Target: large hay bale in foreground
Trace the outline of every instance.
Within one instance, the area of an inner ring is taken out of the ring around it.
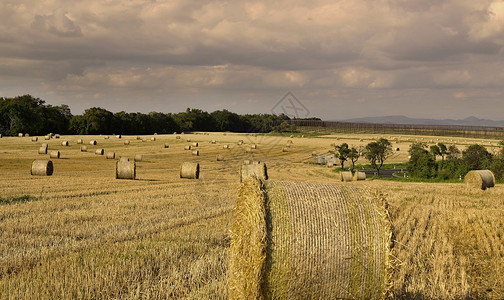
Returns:
[[[33,160],[31,167],[31,175],[40,176],[51,176],[53,173],[53,164],[51,160]]]
[[[50,158],[54,158],[59,159],[60,157],[60,152],[58,151],[51,151],[50,154]]]
[[[240,178],[240,182],[242,182],[249,177],[255,177],[262,180],[268,180],[267,167],[265,163],[253,163],[251,164],[249,160],[248,164],[245,164],[245,161],[241,166],[240,172],[241,176]]]
[[[478,188],[484,190],[488,188],[494,187],[495,183],[495,178],[493,173],[489,170],[472,170],[467,173],[465,177],[465,182],[467,186],[474,188]]]
[[[117,161],[116,162],[116,179],[127,179],[134,180],[136,177],[136,166],[135,162],[130,161],[128,158],[122,157]]]
[[[188,162],[184,162],[181,166],[180,171],[180,178],[194,179],[198,179],[200,170],[199,163]]]
[[[326,184],[279,181],[260,181],[249,177],[240,189],[231,230],[231,239],[228,277],[229,299],[382,299],[386,293],[392,270],[390,266],[391,228],[385,203],[381,198],[367,190],[346,186]]]
[[[339,174],[340,181],[344,182],[348,182],[352,181],[353,177],[352,172],[348,171],[341,171]]]
[[[353,181],[359,181],[366,180],[366,173],[362,172],[356,171],[353,176]]]

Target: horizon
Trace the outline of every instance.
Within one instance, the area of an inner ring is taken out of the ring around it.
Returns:
[[[52,105],[67,104],[76,115],[91,107],[101,107],[110,111],[161,112],[184,111],[188,106],[210,111],[225,109],[241,114],[269,113],[289,91],[300,101],[312,117],[328,120],[340,120],[373,116],[403,115],[413,118],[444,119],[463,119],[470,116],[490,120],[499,120],[504,109],[504,21],[504,2],[499,0],[469,1],[450,0],[415,3],[379,0],[371,1],[334,2],[325,0],[287,2],[246,1],[238,2],[216,1],[204,4],[181,1],[124,1],[106,2],[92,0],[84,2],[19,0],[0,2],[0,96],[11,97],[30,94]]]

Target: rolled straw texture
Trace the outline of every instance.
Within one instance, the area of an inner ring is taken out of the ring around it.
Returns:
[[[340,174],[340,181],[344,182],[348,182],[352,181],[353,177],[352,173],[349,171],[341,171]]]
[[[184,150],[191,150],[191,145],[186,145],[184,148]]]
[[[136,166],[135,162],[130,161],[128,158],[121,158],[120,160],[116,161],[116,179],[127,179],[134,180],[136,177]]]
[[[353,181],[359,181],[366,180],[366,173],[362,172],[356,171],[353,176]]]
[[[279,181],[260,181],[249,177],[240,189],[231,230],[230,256],[228,274],[229,299],[382,299],[387,292],[392,270],[390,266],[391,228],[386,205],[381,197],[367,190],[346,186],[326,184]]]
[[[192,145],[192,147],[198,147],[199,146],[198,142],[193,142]]]
[[[261,180],[268,180],[267,167],[265,163],[256,163],[250,164],[250,162],[249,161],[247,165],[245,162],[241,166],[240,174],[241,174],[240,182],[242,182],[249,177],[255,177]]]
[[[58,151],[51,151],[50,154],[50,158],[55,158],[59,159],[60,157],[60,152]]]
[[[88,143],[91,145],[97,145],[97,141],[96,140],[92,140]]]
[[[199,163],[188,162],[184,162],[181,166],[180,171],[180,178],[194,179],[198,179],[200,170]]]
[[[53,165],[52,161],[48,160],[33,160],[31,167],[31,175],[42,176],[51,176],[53,173]]]
[[[104,155],[104,149],[96,149],[95,151],[95,155]]]
[[[472,170],[467,173],[465,177],[465,182],[468,187],[477,188],[484,190],[488,188],[494,187],[495,183],[495,178],[493,173],[489,170]]]
[[[61,144],[63,146],[68,146],[69,144],[69,142],[67,141],[62,141]]]
[[[199,156],[199,150],[193,150],[192,153],[193,156]]]

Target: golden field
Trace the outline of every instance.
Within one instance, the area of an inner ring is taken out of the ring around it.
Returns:
[[[227,299],[226,273],[228,261],[229,231],[239,186],[239,166],[244,158],[267,162],[270,179],[335,183],[338,177],[330,168],[312,164],[312,152],[327,153],[332,143],[359,146],[381,136],[392,140],[394,149],[399,148],[386,163],[407,162],[409,144],[414,141],[455,143],[462,149],[471,143],[482,143],[491,151],[497,149],[497,140],[490,140],[421,136],[338,134],[304,138],[221,133],[180,135],[181,140],[172,135],[157,135],[155,142],[145,135],[146,143],[131,136],[105,138],[101,136],[63,136],[59,139],[31,141],[31,137],[4,137],[0,139],[0,198],[14,199],[29,195],[29,202],[0,203],[0,299],[56,298],[71,299],[124,298]],[[393,294],[398,298],[421,298],[454,299],[467,298],[504,299],[504,187],[500,185],[485,191],[467,189],[462,183],[410,183],[374,180],[344,184],[364,186],[381,191],[388,199],[394,227],[396,267],[393,279]],[[143,153],[143,161],[137,163],[137,180],[115,180],[115,161],[95,154],[93,150],[101,148],[130,158]],[[60,150],[61,159],[53,159],[55,175],[48,177],[30,176],[30,166],[33,159],[50,157],[37,154],[40,143],[49,142],[49,150]],[[179,179],[179,167],[183,161],[200,162],[201,171],[199,180]],[[183,146],[199,141],[200,156],[193,156]],[[83,139],[89,152],[80,152],[79,138]],[[259,146],[250,153],[244,150],[253,143]],[[294,142],[287,152],[281,152],[289,140]],[[215,161],[218,154],[224,154],[224,161]],[[98,146],[88,145],[89,140],[97,140]],[[69,146],[60,145],[63,140],[69,141]],[[229,144],[231,149],[223,149],[223,144]],[[241,138],[245,145],[236,145]],[[124,140],[130,140],[130,145],[124,145]],[[367,163],[361,158],[358,163]]]

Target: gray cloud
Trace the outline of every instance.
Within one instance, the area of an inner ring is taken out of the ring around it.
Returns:
[[[222,108],[268,112],[270,106],[287,91],[292,90],[310,106],[312,114],[331,119],[391,112],[427,117],[444,113],[448,117],[462,117],[470,115],[499,118],[494,110],[474,111],[469,102],[497,105],[502,110],[504,70],[504,2],[500,0],[472,1],[468,0],[420,1],[384,0],[328,1],[211,1],[65,1],[5,0],[0,3],[0,93],[4,96],[13,96],[29,92],[50,102],[67,103],[78,113],[87,106],[100,105],[112,110],[154,110],[158,108],[183,109],[189,105],[211,110]],[[427,103],[437,103],[438,108],[458,103],[455,108],[433,113]]]

